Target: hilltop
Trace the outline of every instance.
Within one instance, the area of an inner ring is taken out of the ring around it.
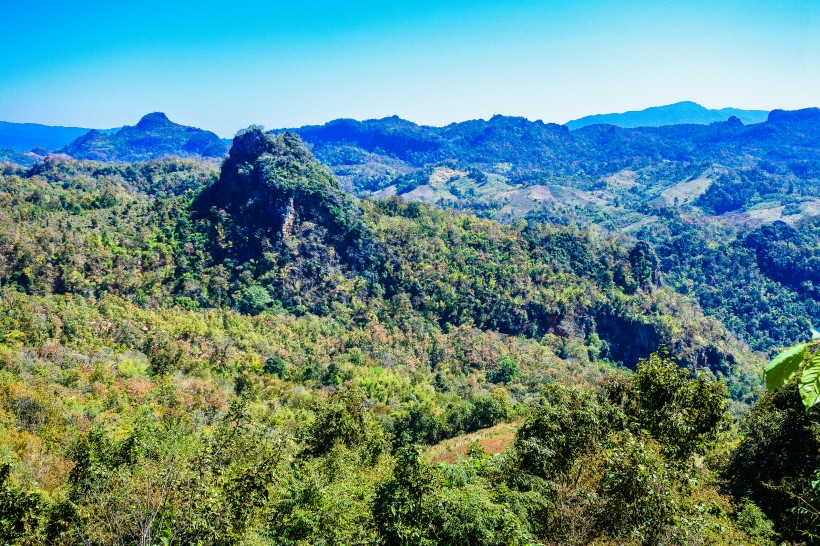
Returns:
[[[648,127],[656,127],[669,125],[692,124],[707,124],[726,121],[732,117],[737,117],[746,125],[765,122],[769,111],[757,110],[746,110],[734,108],[708,109],[694,102],[684,101],[668,105],[651,107],[642,110],[617,113],[589,115],[565,123],[572,130],[595,124],[607,124],[625,128]]]
[[[145,161],[166,156],[220,158],[224,156],[227,150],[227,144],[212,132],[177,124],[169,120],[165,114],[157,112],[145,115],[135,126],[126,126],[111,134],[92,130],[67,145],[59,151],[75,158],[111,162]]]

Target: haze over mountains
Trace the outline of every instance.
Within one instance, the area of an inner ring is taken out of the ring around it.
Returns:
[[[644,110],[619,114],[595,114],[565,123],[571,130],[589,125],[605,123],[621,127],[653,127],[677,124],[706,124],[718,121],[724,121],[735,115],[745,124],[759,123],[766,120],[768,111],[743,110],[732,108],[726,108],[719,110],[709,110],[693,102],[681,102],[675,104],[648,108]],[[62,149],[93,130],[105,134],[114,134],[121,128],[105,129],[97,129],[74,127],[51,126],[34,123],[16,123],[0,121],[0,149],[15,150],[19,152],[28,152],[37,147],[52,152]]]
[[[565,123],[571,130],[595,124],[608,124],[626,128],[643,127],[655,127],[680,124],[706,124],[728,120],[732,116],[736,117],[746,124],[761,123],[767,119],[768,111],[758,110],[744,110],[735,108],[709,109],[689,100],[668,105],[653,107],[637,111],[630,111],[622,113],[599,114],[582,117]]]
[[[0,121],[0,149],[9,149],[23,152],[27,152],[38,147],[51,151],[61,148],[91,130],[87,128],[53,126],[31,123],[13,123]]]

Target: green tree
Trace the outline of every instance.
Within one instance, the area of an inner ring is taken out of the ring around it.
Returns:
[[[717,434],[727,418],[728,396],[725,384],[702,371],[693,378],[687,370],[682,369],[671,359],[656,353],[647,360],[639,364],[631,383],[630,401],[625,407],[626,412],[632,416],[639,428],[645,430],[660,443],[666,453],[678,459],[684,459],[695,453],[702,453]]]
[[[427,538],[429,521],[427,517],[426,496],[434,489],[434,480],[433,471],[424,462],[420,449],[416,446],[406,446],[397,453],[393,475],[377,490],[373,507],[374,522],[379,532],[381,543],[387,546],[432,545],[432,541]]]
[[[10,463],[1,463],[0,468],[0,541],[4,544],[36,545],[38,532],[41,528],[44,515],[45,504],[42,497],[39,493],[12,484],[10,475],[11,467]]]
[[[258,285],[253,285],[244,290],[240,302],[240,309],[250,314],[257,314],[263,311],[274,301],[270,293],[265,287]]]
[[[518,376],[518,369],[516,361],[508,357],[500,362],[497,369],[487,371],[487,380],[494,383],[508,383]]]

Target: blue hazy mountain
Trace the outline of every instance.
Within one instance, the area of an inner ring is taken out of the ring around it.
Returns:
[[[112,133],[90,130],[59,151],[78,159],[118,162],[146,161],[166,156],[220,158],[227,154],[228,144],[212,132],[193,127],[181,125],[170,121],[164,113],[156,112],[145,115],[135,126],[126,126]]]
[[[626,128],[645,127],[654,127],[683,124],[707,124],[726,121],[732,117],[736,117],[746,125],[760,123],[766,121],[769,112],[760,110],[745,110],[733,108],[713,109],[708,109],[694,102],[685,101],[669,105],[652,107],[643,110],[620,113],[599,114],[587,116],[565,123],[570,129],[574,129],[597,124],[608,124]]]
[[[36,148],[43,148],[49,151],[54,151],[60,149],[92,129],[88,128],[53,126],[31,123],[16,123],[0,121],[0,148],[26,152]],[[117,131],[114,129],[102,131],[104,132]]]

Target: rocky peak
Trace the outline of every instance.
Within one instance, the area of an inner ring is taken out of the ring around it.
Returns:
[[[164,127],[168,127],[174,125],[163,112],[154,112],[146,115],[141,118],[136,127],[142,130],[149,130]]]
[[[354,236],[351,232],[361,229],[361,214],[357,206],[325,168],[318,164],[297,135],[289,133],[277,135],[267,134],[257,127],[252,127],[237,134],[216,183],[202,192],[195,205],[202,215],[210,215],[213,208],[221,212],[223,218],[230,218],[232,246],[229,252],[244,259],[258,257],[263,250],[298,235],[301,225],[311,225],[321,228],[325,243],[334,246],[340,254]]]
[[[263,132],[259,127],[251,127],[238,133],[232,142],[226,167],[230,168],[240,164],[253,163],[266,154],[279,157],[288,156],[295,160],[313,162],[313,158],[298,136],[291,133],[284,133],[279,137]],[[223,167],[223,174],[227,170]]]
[[[744,126],[743,122],[736,116],[731,116],[724,122],[725,126],[730,127],[736,127],[734,128],[742,127]]]

